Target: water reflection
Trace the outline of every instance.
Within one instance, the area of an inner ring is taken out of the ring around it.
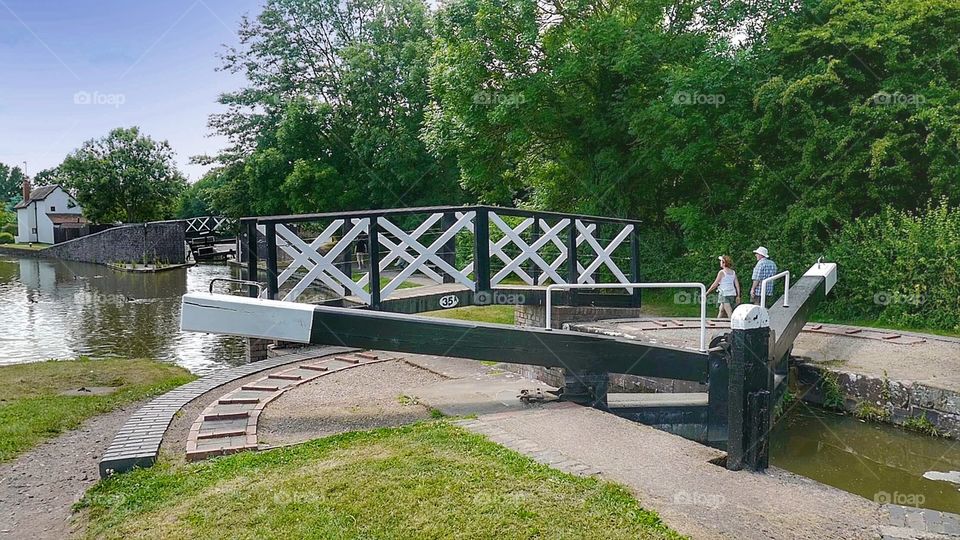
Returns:
[[[0,257],[0,364],[19,363],[54,358],[68,358],[80,355],[103,356],[146,357],[175,362],[197,373],[205,373],[223,366],[240,364],[243,360],[243,342],[239,338],[179,332],[180,298],[185,292],[206,290],[210,280],[216,277],[240,277],[239,269],[226,265],[204,265],[154,274],[139,274],[114,271],[104,266],[48,259]]]
[[[775,425],[771,441],[771,463],[779,467],[879,502],[889,502],[960,513],[960,485],[945,479],[930,479],[951,477],[949,471],[960,471],[960,444],[956,441],[920,436],[892,426],[863,423],[852,417],[815,409],[801,403]]]

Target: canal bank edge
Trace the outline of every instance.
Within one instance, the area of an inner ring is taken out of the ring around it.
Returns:
[[[851,413],[862,419],[901,426],[923,434],[960,439],[960,392],[919,382],[857,372],[844,365],[843,358],[830,362],[815,362],[804,357],[794,357],[791,362],[798,385],[794,389],[794,394],[805,402]],[[598,327],[590,322],[601,324],[606,320],[624,321],[625,315],[609,308],[579,307],[575,309],[554,310],[553,317],[555,328],[568,324],[572,330],[594,332],[635,339],[632,335],[617,330],[610,326]],[[706,386],[697,383],[618,374],[611,374],[609,384],[612,392],[706,392]],[[562,369],[509,364],[501,364],[505,369],[554,386],[562,386],[564,378]],[[517,306],[514,323],[518,326],[544,327],[545,322],[543,306]],[[906,332],[898,333],[934,342],[960,343],[958,339],[940,336]],[[636,319],[636,310],[631,310],[629,317]],[[643,317],[647,319],[672,320],[656,317]],[[674,318],[682,321],[693,320],[688,318]]]
[[[807,361],[801,359],[793,364],[796,375],[797,393],[804,401],[827,408],[839,410],[853,414],[861,419],[897,425],[923,434],[947,437],[955,439],[960,438],[960,392],[939,388],[916,382],[880,378]]]
[[[121,262],[162,262],[168,265],[181,265],[186,263],[186,246],[185,225],[181,220],[140,224],[122,225],[40,249],[34,249],[0,246],[0,254],[22,257],[35,257],[52,258],[82,262],[109,265]]]

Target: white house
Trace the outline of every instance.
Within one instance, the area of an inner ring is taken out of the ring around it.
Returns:
[[[80,205],[66,192],[60,186],[54,185],[40,187],[32,191],[29,180],[23,180],[23,200],[15,206],[17,212],[18,230],[16,241],[22,243],[34,242],[54,244],[54,226],[68,223],[79,224],[84,222]]]

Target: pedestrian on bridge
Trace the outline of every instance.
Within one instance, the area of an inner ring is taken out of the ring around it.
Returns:
[[[708,296],[714,289],[718,289],[718,313],[717,318],[724,318],[724,312],[728,318],[732,317],[733,310],[740,303],[741,293],[740,285],[733,267],[733,261],[728,255],[723,255],[718,257],[720,269],[715,280],[706,292]]]
[[[750,290],[751,296],[751,303],[756,305],[760,304],[761,291],[760,287],[763,280],[776,275],[778,271],[776,263],[769,258],[769,254],[767,248],[761,246],[754,250],[757,261],[752,274],[752,285]],[[774,283],[772,282],[766,286],[766,295],[771,297],[774,293]]]

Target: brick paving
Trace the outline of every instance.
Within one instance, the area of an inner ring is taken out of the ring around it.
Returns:
[[[209,457],[258,449],[257,428],[260,414],[267,405],[288,390],[326,375],[353,368],[398,359],[398,358],[360,351],[342,354],[328,355],[284,370],[276,371],[226,394],[209,405],[198,417],[191,427],[186,443],[186,457],[188,461],[198,461]]]
[[[136,467],[149,467],[156,461],[164,433],[175,415],[181,408],[202,395],[221,386],[256,373],[297,362],[303,362],[324,356],[348,353],[351,349],[343,347],[323,347],[289,353],[214,373],[177,388],[152,400],[133,414],[116,434],[113,441],[98,463],[101,479],[115,472],[124,472]]]

